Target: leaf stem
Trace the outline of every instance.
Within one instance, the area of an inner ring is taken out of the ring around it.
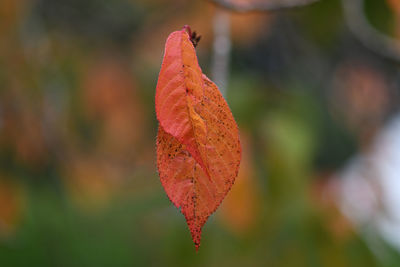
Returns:
[[[192,37],[192,33],[191,29],[189,25],[184,25],[183,28],[183,30],[186,30],[189,36]]]

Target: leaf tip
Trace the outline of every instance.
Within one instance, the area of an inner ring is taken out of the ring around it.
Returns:
[[[193,236],[193,240],[195,247],[196,252],[198,252],[198,251],[200,247],[200,245],[201,233],[198,233],[200,234],[196,237]]]
[[[196,252],[198,252],[200,245],[201,242],[202,226],[197,225],[193,225],[190,223],[188,223],[189,228],[192,238],[193,242],[195,246]]]

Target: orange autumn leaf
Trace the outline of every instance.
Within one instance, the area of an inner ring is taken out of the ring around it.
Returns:
[[[159,76],[155,99],[156,113],[159,124],[157,140],[157,164],[161,182],[169,198],[185,217],[191,233],[196,249],[200,246],[201,230],[210,215],[215,211],[230,189],[238,173],[241,156],[241,150],[237,125],[227,104],[219,91],[217,86],[203,74],[199,66],[192,40],[193,36],[190,31],[183,30],[170,33],[166,43],[164,57]]]

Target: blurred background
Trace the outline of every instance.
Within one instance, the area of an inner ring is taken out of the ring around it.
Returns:
[[[237,7],[255,7],[253,12],[223,8],[214,1],[156,0],[0,0],[0,266],[336,266],[400,266],[400,123],[399,102],[400,70],[400,2],[396,0],[338,0],[302,1],[234,0],[226,1]],[[154,94],[165,42],[168,34],[186,24],[202,36],[197,51],[202,70],[216,82],[224,93],[240,128],[243,154],[240,172],[233,189],[203,229],[202,245],[196,254],[185,219],[169,201],[159,181],[155,161],[155,139],[157,128],[154,107]],[[262,11],[266,4],[277,6],[297,2],[316,2],[309,5],[275,11]]]

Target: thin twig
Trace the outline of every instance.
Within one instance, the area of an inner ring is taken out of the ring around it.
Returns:
[[[344,11],[346,22],[350,30],[355,36],[364,46],[377,54],[392,60],[400,61],[400,41],[383,34],[373,27],[368,21],[364,13],[364,0],[342,0],[342,3]]]
[[[246,12],[255,12],[276,11],[286,9],[305,6],[317,2],[321,0],[284,0],[264,1],[260,1],[245,3],[235,3],[235,1],[229,0],[208,0],[216,4],[231,11],[243,13]]]

